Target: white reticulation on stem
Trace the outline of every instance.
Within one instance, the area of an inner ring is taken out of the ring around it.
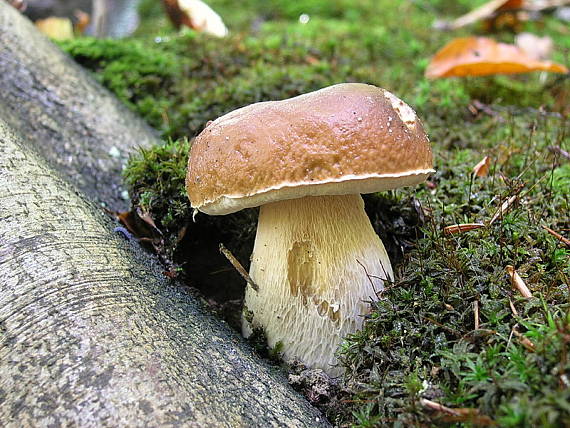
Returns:
[[[266,333],[269,347],[275,347],[280,341],[282,354],[287,361],[299,360],[309,367],[322,369],[332,375],[337,375],[342,371],[337,367],[335,353],[344,337],[362,328],[364,317],[370,310],[370,301],[377,300],[386,278],[393,279],[392,267],[384,247],[365,213],[363,200],[359,194],[346,195],[306,197],[267,204],[261,207],[254,249],[251,260],[250,276],[259,287],[258,293],[249,287],[246,293],[243,325],[244,335],[248,336],[254,328],[260,328]]]

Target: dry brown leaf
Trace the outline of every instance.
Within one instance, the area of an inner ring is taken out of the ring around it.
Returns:
[[[470,223],[466,224],[458,224],[447,226],[444,229],[444,234],[448,235],[466,232],[473,230],[474,230],[485,227],[485,225],[481,223]]]
[[[204,32],[219,37],[227,36],[229,32],[221,17],[207,4],[200,0],[163,0],[163,4],[170,19],[176,27],[185,26],[200,32]]]
[[[163,234],[157,227],[150,215],[139,208],[135,210],[124,212],[115,213],[117,220],[135,237],[142,242],[148,243],[157,250],[163,246]]]
[[[43,33],[52,39],[59,40],[68,40],[74,38],[73,27],[71,20],[67,18],[53,17],[48,18],[35,21],[36,27]]]
[[[77,8],[74,12],[74,16],[76,19],[75,25],[75,29],[78,34],[83,34],[85,31],[90,22],[90,15],[87,13]]]
[[[454,30],[474,23],[481,20],[489,18],[498,11],[504,10],[521,8],[523,4],[523,0],[492,0],[466,14],[450,22],[446,21],[437,21],[434,25],[435,28],[445,30]]]
[[[468,37],[454,39],[436,53],[425,72],[426,77],[432,79],[445,77],[478,76],[497,74],[503,74],[526,73],[534,71],[544,71],[560,73],[567,73],[568,69],[563,65],[547,61],[538,61],[530,57],[520,48],[514,45],[499,43],[492,39],[483,37]]]
[[[473,169],[473,172],[475,176],[480,177],[484,177],[488,175],[489,168],[491,163],[490,158],[489,156],[485,156]]]
[[[513,266],[507,264],[506,269],[511,279],[511,285],[515,288],[520,292],[523,297],[527,298],[531,298],[532,294],[518,273]]]

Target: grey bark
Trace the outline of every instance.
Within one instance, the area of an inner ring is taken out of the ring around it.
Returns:
[[[187,291],[161,274],[161,268],[134,244],[112,230],[114,225],[72,187],[54,174],[41,158],[27,147],[0,119],[0,420],[3,426],[213,426],[217,427],[256,426],[326,426],[326,421],[301,397],[288,386],[285,377],[257,358],[236,333],[214,317]]]
[[[52,164],[86,195],[113,210],[125,210],[129,204],[122,197],[121,170],[131,151],[138,146],[146,146],[157,142],[156,134],[141,120],[125,108],[122,104],[44,36],[36,30],[32,23],[4,1],[0,1],[0,116],[11,126],[19,131],[27,140],[36,142],[33,148]]]

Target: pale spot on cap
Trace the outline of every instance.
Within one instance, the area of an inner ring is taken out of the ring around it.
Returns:
[[[410,129],[414,129],[416,125],[417,117],[413,109],[397,97],[388,91],[384,90],[385,97],[389,100],[391,104],[394,109],[398,114],[403,123]]]

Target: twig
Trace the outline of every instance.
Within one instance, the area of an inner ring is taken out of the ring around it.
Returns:
[[[528,0],[524,2],[524,9],[530,11],[539,12],[543,10],[555,8],[564,6],[570,4],[570,0],[544,0],[536,1],[538,0],[530,1]]]
[[[528,351],[533,352],[535,351],[535,347],[534,343],[527,338],[522,335],[517,329],[516,331],[516,327],[517,326],[513,327],[513,333],[519,340],[519,341]]]
[[[568,160],[570,160],[570,153],[557,146],[549,146],[548,149],[551,152],[555,154],[558,154]]]
[[[514,202],[515,202],[519,195],[517,194],[513,196],[512,196],[504,202],[494,215],[492,219],[490,220],[489,224],[493,224],[496,220],[504,215],[509,209]]]
[[[511,299],[509,297],[509,305],[512,312],[515,317],[517,317],[519,315],[518,312]]]
[[[474,315],[474,326],[475,330],[478,330],[480,325],[479,314],[479,304],[477,300],[476,299],[473,303]]]
[[[524,1],[522,7],[518,8],[513,8],[501,9],[509,0],[492,0],[466,14],[459,17],[452,21],[436,21],[433,26],[437,30],[455,30],[475,23],[481,20],[490,18],[502,13],[510,13],[522,11],[526,11],[539,12],[543,10],[559,7],[570,3],[570,0],[560,0]]]
[[[474,230],[485,227],[485,225],[481,223],[467,223],[463,224],[458,224],[447,226],[444,229],[444,235],[448,235],[466,232],[473,230]]]
[[[570,240],[564,237],[558,233],[551,229],[545,226],[542,226],[547,232],[556,238],[567,246],[570,247]]]
[[[472,105],[474,109],[478,112],[480,111],[486,114],[491,117],[495,118],[499,123],[504,123],[505,119],[497,112],[492,109],[489,105],[484,104],[478,100],[473,100]]]
[[[257,292],[259,291],[259,287],[252,279],[248,273],[243,267],[240,263],[226,247],[220,242],[219,249],[220,253],[222,253],[239,273],[253,289]]]
[[[459,337],[461,336],[459,332],[456,330],[446,326],[443,324],[429,317],[424,316],[420,316],[424,319],[430,322],[447,331],[453,334],[457,337]]]
[[[420,403],[421,405],[430,409],[438,411],[455,416],[461,416],[460,412],[456,410],[443,405],[433,401],[424,398],[420,398]]]
[[[512,265],[506,265],[506,269],[511,279],[511,283],[513,287],[514,287],[520,292],[523,297],[528,298],[532,298],[532,293],[526,285],[515,269]]]

